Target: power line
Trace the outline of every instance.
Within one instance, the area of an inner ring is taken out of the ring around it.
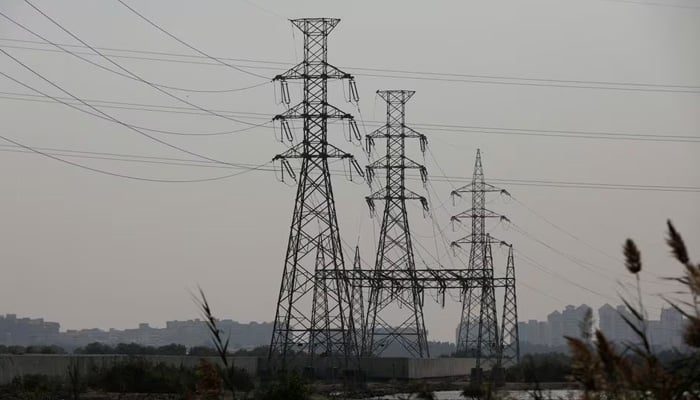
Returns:
[[[674,4],[663,3],[653,2],[648,2],[632,0],[600,0],[603,1],[622,3],[640,5],[660,7],[676,8],[691,9],[700,9],[700,7]]]
[[[501,181],[514,185],[553,187],[626,190],[647,191],[659,191],[700,192],[700,187],[681,186],[643,185],[610,184],[606,183],[580,182],[553,181],[535,180],[524,180],[506,179]],[[70,96],[75,100],[103,115],[95,114],[40,91],[4,73],[0,72],[0,74],[25,87],[55,101],[89,114],[104,119],[117,123],[137,132],[138,133],[167,146],[197,157],[212,161],[227,164],[231,164],[225,162],[213,159],[170,144],[142,132],[136,128],[121,121],[97,109],[91,105],[76,97],[62,88],[41,75],[5,51],[0,48],[0,51],[39,77]],[[448,181],[451,179],[464,181],[470,179],[462,177],[448,177],[443,177]],[[500,179],[494,179],[495,182]]]
[[[211,161],[225,164],[229,163],[199,154],[167,142],[142,131],[117,119],[110,115],[81,100],[57,84],[53,82],[4,50],[0,49],[2,53],[33,74],[74,99],[98,113],[100,117],[123,126],[135,132],[156,142],[171,148],[193,156]],[[20,81],[1,71],[0,75],[4,76],[18,84],[33,91],[41,94],[74,109],[96,116],[98,115],[84,110],[77,106],[60,100],[28,85]]]
[[[592,245],[591,244],[553,222],[522,202],[511,194],[510,197],[513,200],[518,204],[543,221],[557,230],[572,238],[572,239],[583,244],[587,247],[594,250],[599,253],[620,264],[623,262],[620,258],[612,256],[606,252]]]
[[[172,180],[149,178],[123,174],[88,166],[71,161],[34,148],[23,144],[19,142],[1,135],[0,134],[0,139],[4,140],[15,145],[32,152],[54,160],[69,165],[93,172],[110,176],[133,180],[163,183],[192,183],[213,181],[225,179],[244,174],[259,169],[257,168],[250,168],[243,171],[216,177],[184,180]],[[261,168],[271,163],[269,162],[257,166]]]
[[[93,46],[93,47],[102,51],[108,51],[150,55],[155,55],[163,57],[178,57],[188,59],[206,59],[207,57],[196,55],[180,53],[160,51],[132,49],[127,49],[111,47]],[[258,60],[247,58],[238,58],[216,57],[220,59],[230,61],[259,63],[273,65],[269,67],[257,67],[262,69],[273,68],[279,69],[280,66],[290,66],[294,63],[269,60]],[[117,57],[139,59],[150,61],[159,61],[181,63],[190,63],[200,65],[209,65],[222,66],[218,63],[192,61],[190,62],[182,60],[162,58],[141,58],[112,54],[111,57]],[[4,41],[17,43],[45,45],[44,42],[32,40],[3,37],[0,37],[0,41]],[[25,47],[18,47],[18,48],[29,50],[53,52],[61,52],[59,50]],[[77,44],[60,43],[61,47],[70,47],[84,49],[88,47]],[[80,54],[95,56],[94,53],[87,52],[79,53]]]
[[[516,77],[501,75],[468,74],[464,73],[433,72],[427,71],[417,71],[398,69],[371,68],[363,67],[346,67],[350,69],[377,72],[385,72],[403,74],[420,75],[463,78],[476,78],[506,80],[519,80],[543,83],[599,85],[647,87],[652,88],[662,88],[667,89],[671,88],[682,89],[700,90],[700,86],[668,84],[644,83],[585,80],[570,80],[550,78],[538,78]]]
[[[644,88],[624,87],[621,85],[618,87],[609,87],[585,85],[570,85],[551,83],[545,84],[545,83],[493,81],[473,79],[464,79],[446,78],[428,77],[416,75],[417,76],[398,76],[387,74],[370,74],[356,73],[355,76],[360,76],[397,79],[395,78],[426,81],[434,81],[452,83],[471,83],[484,84],[507,85],[519,86],[569,88],[578,89],[598,89],[620,91],[645,92],[685,93],[696,94],[700,93],[700,90],[659,89],[649,88]]]
[[[6,14],[0,11],[0,15],[15,25],[46,43],[50,44],[58,49],[98,68],[131,80],[140,81],[136,78],[130,75],[117,71],[93,61],[87,58],[82,56],[77,52],[69,50],[67,45],[58,44],[37,33]],[[193,93],[218,93],[242,91],[259,87],[270,83],[270,80],[253,85],[232,89],[223,89],[207,90],[186,88],[161,84],[149,81],[154,85],[162,88]],[[81,54],[90,55],[95,55],[92,53],[84,52]]]
[[[587,80],[571,80],[551,78],[538,78],[497,75],[405,70],[401,69],[374,68],[368,67],[352,67],[344,67],[353,70],[368,72],[354,74],[360,76],[399,79],[407,79],[463,83],[533,86],[582,89],[652,92],[686,93],[695,94],[700,93],[700,86],[696,85],[666,84],[638,82],[626,82]],[[261,60],[246,58],[230,58],[220,57],[216,60],[222,60],[253,63],[264,65],[245,66],[245,68],[256,69],[276,69],[281,65],[291,65],[292,63],[277,61]],[[163,56],[188,58],[197,57],[179,53],[145,51],[116,48],[96,48],[100,49],[138,54],[147,54]],[[219,65],[215,63],[178,60],[155,57],[147,57],[116,55],[109,55],[113,57],[138,59],[152,61],[213,65]],[[9,38],[0,38],[0,40],[24,43],[36,43],[38,42]],[[36,51],[46,50],[26,47],[24,49]],[[59,44],[66,47],[75,45]],[[267,67],[263,64],[269,64],[274,65]],[[198,57],[200,59],[208,57]]]
[[[675,139],[700,140],[700,136],[684,135],[639,134],[637,133],[627,133],[603,131],[567,130],[519,128],[503,127],[495,127],[472,125],[458,125],[427,123],[415,123],[412,125],[418,125],[433,129],[440,129],[449,131],[449,128],[463,129],[468,129],[476,131],[486,131],[482,133],[502,133],[497,131],[512,132],[525,135],[530,133],[545,134],[553,134],[547,136],[574,135],[581,135],[575,137],[593,137],[597,138],[612,137],[628,137],[636,139]]]
[[[137,103],[122,102],[101,100],[93,100],[81,99],[86,103],[91,103],[94,107],[106,108],[170,113],[192,115],[208,115],[197,112],[177,111],[183,107],[149,105],[144,105]],[[138,125],[128,124],[128,125],[141,130],[157,133],[180,136],[215,136],[236,134],[264,127],[271,128],[272,123],[269,118],[253,117],[246,118],[263,119],[266,121],[239,129],[210,132],[202,132],[198,133],[178,131],[150,128]],[[34,102],[57,103],[54,99],[60,99],[59,103],[70,103],[74,104],[77,102],[71,98],[55,96],[48,99],[43,99],[48,96],[9,92],[0,92],[0,94],[6,94],[6,96],[0,95],[2,99]],[[231,114],[249,114],[266,115],[268,114],[244,112],[228,112]],[[95,117],[101,118],[101,116],[79,108],[79,110]],[[154,107],[153,109],[144,107]]]
[[[686,186],[654,185],[635,185],[591,182],[580,182],[540,180],[510,179],[500,179],[490,178],[491,181],[505,183],[503,184],[522,186],[546,187],[563,188],[588,189],[635,191],[648,191],[677,192],[700,193],[700,187]],[[470,177],[451,176],[443,178],[437,177],[430,178],[433,182],[438,181],[448,182],[452,181],[467,182],[471,181]]]
[[[204,112],[232,121],[248,125],[254,125],[248,122],[225,116],[199,106],[167,91],[145,80],[141,77],[105,55],[91,46],[86,42],[66,28],[50,16],[34,5],[28,0],[23,1],[51,22],[60,29],[69,35],[74,39],[81,43],[100,56],[121,70],[161,93],[178,101]]]
[[[110,160],[132,162],[142,162],[139,160],[159,161],[156,163],[177,166],[195,167],[216,168],[248,169],[256,166],[252,164],[240,163],[227,163],[223,164],[215,161],[190,159],[167,157],[159,157],[118,153],[108,152],[99,152],[65,149],[36,147],[42,151],[48,153],[54,152],[71,153],[90,156],[86,158],[109,157],[117,157],[115,158],[104,158]],[[677,187],[671,186],[649,185],[648,187],[660,189],[663,188],[673,192],[677,191],[682,192],[695,193],[700,192],[700,187],[695,187],[681,186]],[[606,190],[615,188],[606,183],[594,183],[590,182],[588,189]],[[449,177],[450,181],[471,181],[469,177],[454,177]],[[431,177],[431,181],[449,182],[446,178]],[[415,180],[421,179],[420,177],[407,174],[406,179]],[[261,171],[272,172],[277,170],[273,168],[261,169]],[[330,170],[334,174],[341,174],[345,171],[339,170]],[[548,181],[539,179],[534,181],[541,182],[551,182],[556,183],[560,181]],[[524,183],[525,186],[540,186],[540,184],[530,184]],[[72,157],[74,155],[67,154],[59,154],[63,156]],[[640,186],[638,190],[645,190],[645,188]],[[433,186],[433,191],[437,194]],[[531,180],[523,180],[527,182]]]
[[[430,130],[436,133],[471,133],[544,137],[615,140],[678,143],[700,143],[700,136],[682,135],[640,134],[635,133],[568,130],[536,129],[528,128],[497,127],[466,125],[462,125],[427,123],[413,123],[412,125]],[[121,102],[94,99],[90,100],[81,99],[89,103],[106,103],[102,107],[116,108],[154,112],[160,112],[195,115],[210,115],[206,113],[197,112],[194,108],[177,106],[152,105],[139,103]],[[246,119],[265,119],[266,123],[252,124],[249,128],[208,133],[185,133],[138,127],[145,130],[168,134],[192,136],[202,135],[202,136],[231,134],[257,127],[265,126],[270,124],[268,114],[250,112],[219,110],[213,110],[217,113],[233,115],[249,115]],[[11,97],[4,97],[10,100],[27,100],[10,96],[48,97],[28,94],[9,92],[0,92]],[[362,121],[363,124],[374,126],[381,126],[381,121]]]
[[[128,106],[130,107],[119,107],[123,109],[143,111],[151,111],[158,112],[158,111],[179,113],[189,115],[208,115],[198,112],[192,113],[188,112],[197,110],[189,107],[139,103],[109,100],[80,98],[84,101],[97,106],[108,107],[109,105]],[[258,120],[263,119],[270,120],[270,114],[261,112],[222,110],[215,110],[218,112],[243,118],[254,119]],[[0,91],[0,95],[6,95],[6,98],[12,100],[24,100],[24,98],[33,98],[44,99],[46,96],[34,94],[15,92]],[[67,97],[55,96],[57,98],[68,101],[74,100]],[[41,100],[44,102],[53,103],[53,100]]]
[[[220,59],[213,57],[208,54],[184,41],[178,37],[163,28],[121,0],[116,0],[133,13],[161,32],[165,34],[179,43],[207,58],[234,69],[247,74],[269,80],[266,76],[251,72],[225,62]]]
[[[591,263],[580,260],[547,243],[531,234],[516,224],[511,222],[511,224],[518,233],[543,246],[553,252],[561,256],[580,267],[609,279],[615,279],[616,277],[603,272],[607,270],[604,268]],[[669,285],[667,282],[657,282],[644,280],[644,282],[661,285]]]
[[[251,1],[247,0],[240,0],[247,4],[270,15],[277,17],[286,21],[289,19],[267,8],[261,6]]]
[[[611,301],[619,301],[619,299],[616,299],[610,296],[597,291],[573,281],[536,261],[536,260],[528,256],[521,251],[515,250],[521,259],[526,263],[550,275],[563,282],[565,282],[582,290],[595,295],[601,297],[605,298]],[[661,308],[647,306],[646,308],[654,309],[658,311]]]

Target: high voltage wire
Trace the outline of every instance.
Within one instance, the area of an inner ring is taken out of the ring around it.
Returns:
[[[633,191],[637,190],[646,191],[668,191],[689,192],[691,193],[700,192],[700,187],[686,186],[643,185],[612,183],[597,183],[574,181],[529,180],[517,179],[506,179],[490,178],[489,181],[499,182],[510,185],[552,187],[562,188],[599,189],[622,190],[628,190]],[[445,177],[431,177],[431,181],[452,182],[471,182],[472,178],[468,177],[451,176]]]
[[[350,67],[344,68],[359,71],[367,71],[367,73],[355,73],[356,76],[378,77],[383,78],[425,80],[430,81],[453,82],[506,85],[534,86],[563,88],[655,92],[686,93],[696,94],[700,92],[700,86],[696,85],[662,84],[655,83],[582,80],[572,80],[549,78],[535,78],[498,75],[456,73],[448,72],[416,71],[397,69],[358,67]],[[264,65],[246,65],[245,68],[266,70],[277,69],[281,66],[293,65],[287,62],[251,59],[247,58],[229,58],[219,57],[218,60],[236,61]],[[178,53],[160,52],[103,47],[93,47],[100,50],[139,54],[149,54],[161,56],[204,59],[207,57],[200,57]],[[212,65],[220,65],[212,62],[201,62],[154,57],[129,56],[114,54],[109,57],[136,59],[151,61]],[[9,38],[0,38],[0,40],[19,43],[46,44],[41,42]],[[59,52],[60,50],[43,49],[30,47],[14,46],[25,50],[38,51]],[[60,47],[84,47],[60,43]],[[86,52],[76,54],[95,55]]]
[[[420,123],[413,125],[420,125],[428,128],[448,130],[452,128],[493,131],[502,131],[513,132],[517,134],[528,134],[530,133],[545,134],[553,136],[562,135],[581,135],[580,137],[596,136],[623,137],[628,137],[638,139],[664,139],[668,138],[677,139],[700,140],[700,136],[682,135],[663,135],[610,132],[603,132],[575,130],[532,129],[528,128],[511,128],[497,127],[479,126],[459,125]]]
[[[601,132],[591,131],[496,127],[465,125],[427,123],[413,123],[414,126],[424,128],[436,133],[470,133],[548,137],[586,139],[618,140],[652,142],[687,143],[700,143],[700,136],[680,135],[642,134],[615,132]],[[158,105],[91,99],[80,99],[99,107],[190,115],[209,115],[188,107]],[[139,127],[145,130],[169,134],[191,136],[206,136],[231,134],[271,124],[270,119],[266,113],[219,110],[213,110],[221,115],[242,115],[249,119],[265,120],[267,122],[252,125],[246,128],[208,133],[187,133]],[[0,92],[6,100],[53,102],[56,100],[41,100],[49,96],[9,92]],[[382,126],[382,121],[362,121],[369,126]],[[72,101],[69,99],[61,98],[65,101]]]
[[[159,92],[182,103],[186,104],[199,110],[231,121],[241,123],[247,125],[255,125],[248,122],[225,116],[199,106],[167,91],[159,87],[144,79],[130,70],[124,67],[99,51],[80,38],[43,11],[34,5],[28,0],[23,1],[31,7],[57,27],[101,57],[116,67]]]
[[[515,197],[511,194],[509,197],[522,207],[529,211],[532,214],[557,230],[565,234],[573,239],[578,242],[583,244],[587,247],[594,250],[599,253],[618,263],[622,263],[623,262],[619,257],[615,257],[610,255],[606,252],[596,247],[560,226],[551,221]]]
[[[700,7],[695,6],[691,6],[676,4],[663,3],[653,2],[648,2],[632,0],[600,0],[602,1],[622,3],[628,4],[641,5],[659,7],[677,8],[690,9],[700,9]]]
[[[528,256],[518,249],[513,250],[519,257],[523,261],[527,264],[538,269],[547,274],[555,278],[572,286],[574,286],[582,290],[600,297],[605,298],[611,301],[620,301],[610,296],[580,284],[570,279],[543,265],[534,259]],[[660,307],[646,307],[659,311]]]
[[[190,113],[183,111],[177,111],[167,110],[168,106],[151,106],[160,108],[151,109],[140,107],[133,107],[129,105],[138,105],[138,103],[129,103],[112,101],[96,100],[89,100],[77,101],[70,98],[55,96],[44,99],[46,96],[33,94],[28,94],[8,92],[0,92],[0,94],[7,94],[10,96],[4,96],[0,95],[1,99],[36,102],[68,104],[81,104],[84,102],[99,108],[104,108],[158,112],[162,112],[182,114],[207,115],[200,113]],[[151,128],[132,124],[127,125],[146,131],[179,136],[211,136],[230,135],[248,131],[258,128],[266,127],[271,128],[272,122],[267,118],[258,118],[266,121],[239,129],[210,132],[198,132],[198,133],[168,130]],[[103,117],[82,109],[78,110],[99,118]],[[53,100],[58,98],[60,101]],[[235,115],[237,113],[230,113]]]
[[[543,241],[516,224],[511,222],[511,224],[515,229],[515,231],[535,242],[543,246],[554,253],[568,260],[574,264],[586,270],[600,275],[608,279],[615,279],[615,276],[608,275],[608,271],[604,268],[579,259]],[[651,284],[676,286],[672,283],[666,282],[656,282],[643,279],[642,281]],[[632,283],[632,281],[628,281],[627,283]],[[618,265],[622,265],[621,261]]]
[[[195,112],[191,113],[187,111],[195,111],[196,109],[188,107],[138,103],[108,100],[80,98],[81,100],[96,106],[112,108],[118,108],[131,110],[155,112],[164,112],[179,113],[187,115],[208,115],[200,112]],[[52,103],[55,101],[46,99],[47,96],[36,94],[0,91],[0,94],[5,95],[8,100],[24,100],[29,97],[31,100],[38,99],[43,102]],[[271,120],[269,113],[245,111],[238,111],[216,110],[217,112],[235,116],[241,116],[249,119],[266,120]],[[75,101],[71,98],[56,96],[56,98],[67,101]],[[116,105],[121,107],[112,107]]]
[[[516,231],[557,254],[565,258],[576,265],[585,269],[603,276],[609,279],[612,277],[602,271],[608,272],[606,269],[594,264],[580,260],[552,246],[524,230],[523,228],[512,222],[508,223],[514,227]],[[442,168],[431,150],[429,154],[444,178],[454,187]],[[520,204],[534,214],[539,217],[552,226],[556,227],[559,231],[564,231],[562,228],[545,219],[521,202],[517,200],[516,201]],[[578,237],[568,232],[564,232],[578,241],[582,241]],[[658,282],[643,280],[648,283],[664,285],[664,282]],[[509,180],[490,179],[490,181],[507,181]],[[602,184],[603,187],[610,187],[610,184]],[[544,182],[542,180],[533,182]],[[625,284],[630,284],[630,282],[625,282]],[[617,260],[620,265],[622,262]],[[469,178],[465,178],[465,180],[469,180]],[[442,208],[445,208],[443,203]],[[623,284],[621,279],[621,284]],[[530,182],[534,181],[526,181]]]
[[[116,0],[133,13],[161,32],[165,34],[179,43],[207,58],[217,62],[222,65],[227,66],[236,70],[247,74],[265,79],[269,79],[268,77],[242,69],[239,67],[232,65],[210,55],[184,41],[170,32],[166,30],[121,0]]]
[[[265,167],[270,164],[270,162],[251,167],[239,172],[217,177],[186,180],[168,180],[139,177],[117,173],[79,164],[62,158],[42,150],[28,146],[0,135],[0,138],[20,148],[52,159],[67,164],[94,172],[127,179],[152,182],[177,183],[187,183],[211,181],[225,179],[244,174],[244,173],[254,171],[266,171]],[[515,252],[525,259],[525,262],[561,280],[593,294],[610,299],[613,298],[576,283],[544,266],[533,259],[527,256],[519,250]],[[433,257],[427,249],[417,242],[428,254],[440,264],[439,259]],[[97,154],[116,154],[114,153],[94,153]],[[92,152],[81,151],[78,153],[90,153]],[[143,158],[145,156],[137,156]],[[7,149],[0,149],[2,151]]]
[[[0,139],[4,140],[33,153],[38,154],[59,162],[97,173],[130,180],[164,183],[189,183],[206,182],[226,179],[244,174],[261,168],[271,163],[269,162],[238,172],[221,176],[207,178],[187,179],[173,180],[142,177],[118,173],[77,163],[23,144],[7,137],[0,135]]]
[[[81,60],[98,68],[132,80],[141,81],[133,76],[115,70],[100,64],[80,55],[79,52],[75,52],[67,49],[68,45],[60,45],[35,32],[6,14],[0,11],[0,15],[9,21],[32,35],[57,48],[61,51],[69,54]],[[268,80],[263,82],[249,86],[232,89],[217,89],[211,90],[187,88],[161,84],[150,81],[148,81],[154,85],[162,88],[193,93],[213,93],[236,92],[256,88],[271,83]],[[81,52],[85,55],[95,55],[95,54],[87,52]]]
[[[563,256],[577,265],[600,275],[607,276],[601,272],[591,269],[588,265],[603,270],[605,269],[592,264],[583,262],[571,256],[556,249],[525,231],[517,225],[513,224],[520,233],[527,236],[551,250]],[[584,287],[555,272],[550,270],[531,258],[524,255],[520,250],[519,254],[525,258],[525,262],[553,276],[558,279],[587,291],[591,293],[611,299],[610,297]],[[434,156],[431,151],[429,153],[438,169],[442,173],[444,178],[454,187],[451,181],[446,175]],[[548,220],[546,222],[560,230],[563,230],[563,228],[556,226]],[[519,201],[518,203],[527,208],[534,214],[539,215]],[[580,241],[579,237],[567,232],[568,235]],[[620,280],[620,285],[630,285],[630,283]],[[663,284],[663,282],[644,281],[648,283]],[[531,289],[537,291],[537,289],[526,284]],[[468,181],[472,178],[463,178],[464,180]],[[430,188],[434,189],[429,180]],[[444,203],[442,207],[444,210]]]
[[[202,155],[172,144],[149,134],[133,126],[127,124],[83,101],[36,71],[1,48],[1,52],[21,66],[36,76],[43,80],[70,97],[80,102],[98,114],[93,114],[75,105],[60,100],[28,85],[0,71],[0,75],[5,77],[26,88],[62,103],[67,106],[94,116],[100,115],[100,118],[119,124],[147,138],[171,148],[190,155],[207,160],[220,163],[227,164],[226,162]]]
[[[167,157],[148,156],[109,152],[99,152],[56,148],[34,147],[43,153],[70,157],[115,161],[162,164],[167,165],[191,167],[215,168],[248,170],[253,169],[264,172],[274,172],[278,170],[270,165],[259,169],[256,164],[240,163],[221,164],[213,161]],[[648,185],[636,185],[637,190],[651,190],[655,191],[664,189],[673,192],[679,192],[700,193],[700,187]],[[504,181],[522,183],[526,186],[541,186],[541,184],[529,182],[541,182],[555,184],[567,183],[560,181],[534,180],[501,179]],[[608,190],[617,188],[616,184],[604,183],[586,182],[587,188],[592,189]],[[450,181],[470,181],[470,177],[449,177]],[[447,181],[449,180],[431,176],[430,181]],[[407,175],[407,179],[414,180],[419,180],[420,176]],[[335,174],[342,174],[343,170],[330,170]],[[21,149],[6,149],[0,151],[21,151]]]
[[[578,283],[562,275],[555,271],[550,268],[546,267],[534,259],[528,256],[518,249],[515,249],[514,252],[518,255],[521,260],[530,265],[561,281],[565,282],[582,290],[598,296],[605,298],[609,300],[615,301],[615,299],[605,294],[592,289]]]

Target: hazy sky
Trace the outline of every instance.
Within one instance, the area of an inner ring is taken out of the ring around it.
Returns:
[[[377,89],[411,89],[417,92],[406,108],[408,123],[500,128],[453,131],[419,128],[431,141],[425,159],[412,148],[413,158],[425,163],[434,181],[428,186],[434,218],[424,218],[417,204],[409,209],[420,265],[460,267],[444,243],[467,233],[458,225],[453,232],[448,217],[470,206],[468,200],[453,205],[448,193],[463,182],[440,177],[469,177],[477,147],[482,149],[486,178],[700,187],[700,140],[680,142],[625,140],[522,135],[545,131],[585,131],[631,134],[700,137],[700,4],[693,0],[619,1],[610,0],[388,1],[214,1],[132,0],[127,2],[166,29],[211,55],[256,61],[236,61],[269,78],[285,70],[287,65],[257,61],[296,62],[302,55],[300,38],[286,18],[329,16],[343,19],[330,38],[329,62],[357,75],[361,112],[344,100],[341,84],[330,85],[333,103],[363,119],[368,132],[384,119],[384,103],[373,94]],[[295,190],[265,170],[205,183],[155,183],[118,178],[84,170],[1,143],[3,273],[0,282],[0,312],[60,321],[63,328],[130,327],[145,321],[161,327],[166,320],[195,318],[199,314],[188,293],[199,285],[207,292],[217,316],[245,321],[271,321],[274,314]],[[663,302],[657,295],[678,289],[655,278],[680,274],[663,243],[666,218],[674,220],[696,259],[700,256],[700,193],[590,189],[500,184],[517,200],[494,196],[487,207],[508,215],[514,224],[492,224],[492,234],[515,245],[520,319],[543,318],[553,309],[584,302],[596,307],[616,300],[624,291],[618,280],[630,281],[619,259],[623,239],[634,236],[643,251],[645,300],[654,318]],[[39,40],[0,17],[0,48],[78,97],[92,101],[137,103],[188,114],[103,107],[102,111],[131,124],[161,130],[202,133],[240,129],[248,126],[202,113],[141,83],[97,68],[51,46],[11,40]],[[35,147],[193,160],[193,156],[175,150],[114,123],[91,116],[42,97],[20,85],[0,76],[3,136]],[[30,1],[91,45],[107,48],[197,55],[141,20],[115,0]],[[198,90],[219,90],[252,86],[265,81],[201,58],[108,50],[114,61],[154,83]],[[154,133],[154,137],[203,155],[228,162],[262,164],[285,149],[268,126],[220,136],[178,136]],[[366,184],[347,182],[340,173],[334,181],[341,233],[348,246],[361,245],[364,259],[372,263],[378,221],[370,219],[363,197],[371,192]],[[270,83],[248,90],[218,93],[170,92],[200,107],[228,112],[247,123],[262,123],[281,111]],[[223,176],[237,169],[176,165],[71,157],[80,154],[51,151],[70,161],[116,173],[156,179],[181,180]],[[373,68],[501,77],[668,85],[661,91],[600,89],[540,86],[556,82],[420,74],[419,79],[397,78],[398,73],[360,69]],[[0,10],[55,43],[78,44],[21,0],[4,0]],[[454,302],[444,310],[432,304],[425,309],[430,339],[453,340],[459,312]],[[1,53],[0,71],[52,96],[68,97]],[[367,163],[360,148],[346,143],[340,126],[332,128],[331,140]],[[498,272],[506,262],[501,249],[493,249]],[[84,55],[96,63],[117,69],[99,56]],[[531,212],[529,208],[579,239],[574,239]],[[411,180],[412,190],[427,193],[418,182]],[[292,86],[292,101],[299,100],[299,92]]]

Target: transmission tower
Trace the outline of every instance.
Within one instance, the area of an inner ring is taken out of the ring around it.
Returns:
[[[327,87],[329,79],[349,79],[352,83],[352,76],[327,63],[327,37],[338,23],[339,19],[312,18],[291,20],[292,24],[304,34],[304,61],[273,79],[281,82],[283,102],[290,102],[286,81],[302,80],[304,100],[273,119],[281,123],[283,132],[289,132],[288,119],[299,119],[303,121],[303,140],[282,154],[275,156],[274,160],[280,160],[282,171],[294,175],[288,159],[300,159],[301,163],[296,196],[270,348],[270,361],[281,360],[281,368],[286,368],[287,359],[292,352],[313,358],[320,355],[348,359],[358,354],[348,285],[338,277],[338,272],[345,269],[328,161],[334,158],[347,159],[361,176],[361,171],[351,155],[330,144],[327,138],[328,119],[350,120],[353,131],[358,132],[352,116],[327,103]],[[351,93],[356,96],[356,90],[351,83]],[[327,280],[328,273],[337,278]]]
[[[366,336],[365,311],[364,289],[359,282],[352,282],[350,285],[350,295],[352,303],[353,320],[353,324],[356,332],[355,339],[358,346],[358,350],[361,351],[363,341]],[[359,245],[355,247],[355,251],[353,265],[353,272],[357,273],[361,273],[362,269]]]
[[[465,290],[462,301],[462,313],[458,331],[457,352],[476,359],[475,373],[481,374],[482,363],[487,367],[499,366],[501,345],[499,337],[494,284],[493,262],[491,244],[501,244],[486,232],[486,220],[490,218],[507,219],[503,216],[485,208],[486,194],[492,192],[507,192],[485,182],[480,151],[478,149],[471,183],[452,192],[453,197],[470,193],[472,198],[472,208],[452,217],[453,221],[471,220],[471,234],[452,243],[456,247],[470,246],[469,258],[467,270],[471,278],[478,284]]]
[[[520,354],[519,341],[517,305],[515,270],[512,244],[508,246],[508,257],[506,269],[506,279],[501,328],[501,366],[507,367],[518,363]]]
[[[367,166],[367,177],[370,184],[376,170],[385,170],[384,187],[366,198],[372,213],[374,213],[374,200],[384,200],[384,207],[374,273],[381,271],[398,271],[407,272],[413,281],[409,283],[378,279],[370,288],[367,314],[366,335],[363,345],[363,355],[380,355],[392,342],[398,342],[402,346],[414,357],[429,357],[423,314],[423,293],[416,282],[415,263],[406,205],[406,200],[419,200],[427,211],[427,203],[426,199],[405,187],[405,174],[407,169],[418,169],[424,182],[426,178],[426,168],[406,157],[405,138],[418,138],[423,152],[427,143],[426,137],[405,125],[405,104],[414,95],[414,91],[399,90],[377,91],[377,93],[387,104],[387,120],[385,125],[367,136],[367,148],[370,153],[375,139],[386,139],[386,152],[385,156]]]

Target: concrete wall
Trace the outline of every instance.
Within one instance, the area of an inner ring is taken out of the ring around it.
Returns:
[[[475,359],[465,358],[446,358],[428,359],[394,358],[360,358],[360,368],[367,378],[371,380],[389,380],[394,379],[399,380],[422,379],[430,378],[470,376],[471,370],[475,365]],[[321,358],[313,360],[313,376],[321,378],[339,378],[344,368],[343,360],[335,358]],[[298,358],[288,361],[287,367],[306,374],[310,373],[311,360],[302,358]],[[267,369],[267,360],[262,359],[259,364],[262,372]]]
[[[220,360],[216,357],[165,356],[88,355],[0,355],[0,384],[10,383],[16,376],[27,374],[38,374],[65,377],[71,364],[76,365],[83,377],[91,371],[112,366],[118,363],[137,359],[141,359],[156,363],[162,363],[173,366],[195,367],[202,357],[213,364],[220,364]],[[251,375],[257,374],[258,368],[258,357],[234,357],[233,362],[236,367],[244,369]]]
[[[402,380],[465,376],[469,376],[471,370],[475,365],[475,359],[458,358],[419,359],[404,358],[369,358],[361,360],[361,366],[364,372],[372,379],[395,379]]]
[[[438,358],[434,359],[408,359],[408,379],[417,379],[447,377],[469,376],[472,368],[476,367],[476,360],[472,358]]]

